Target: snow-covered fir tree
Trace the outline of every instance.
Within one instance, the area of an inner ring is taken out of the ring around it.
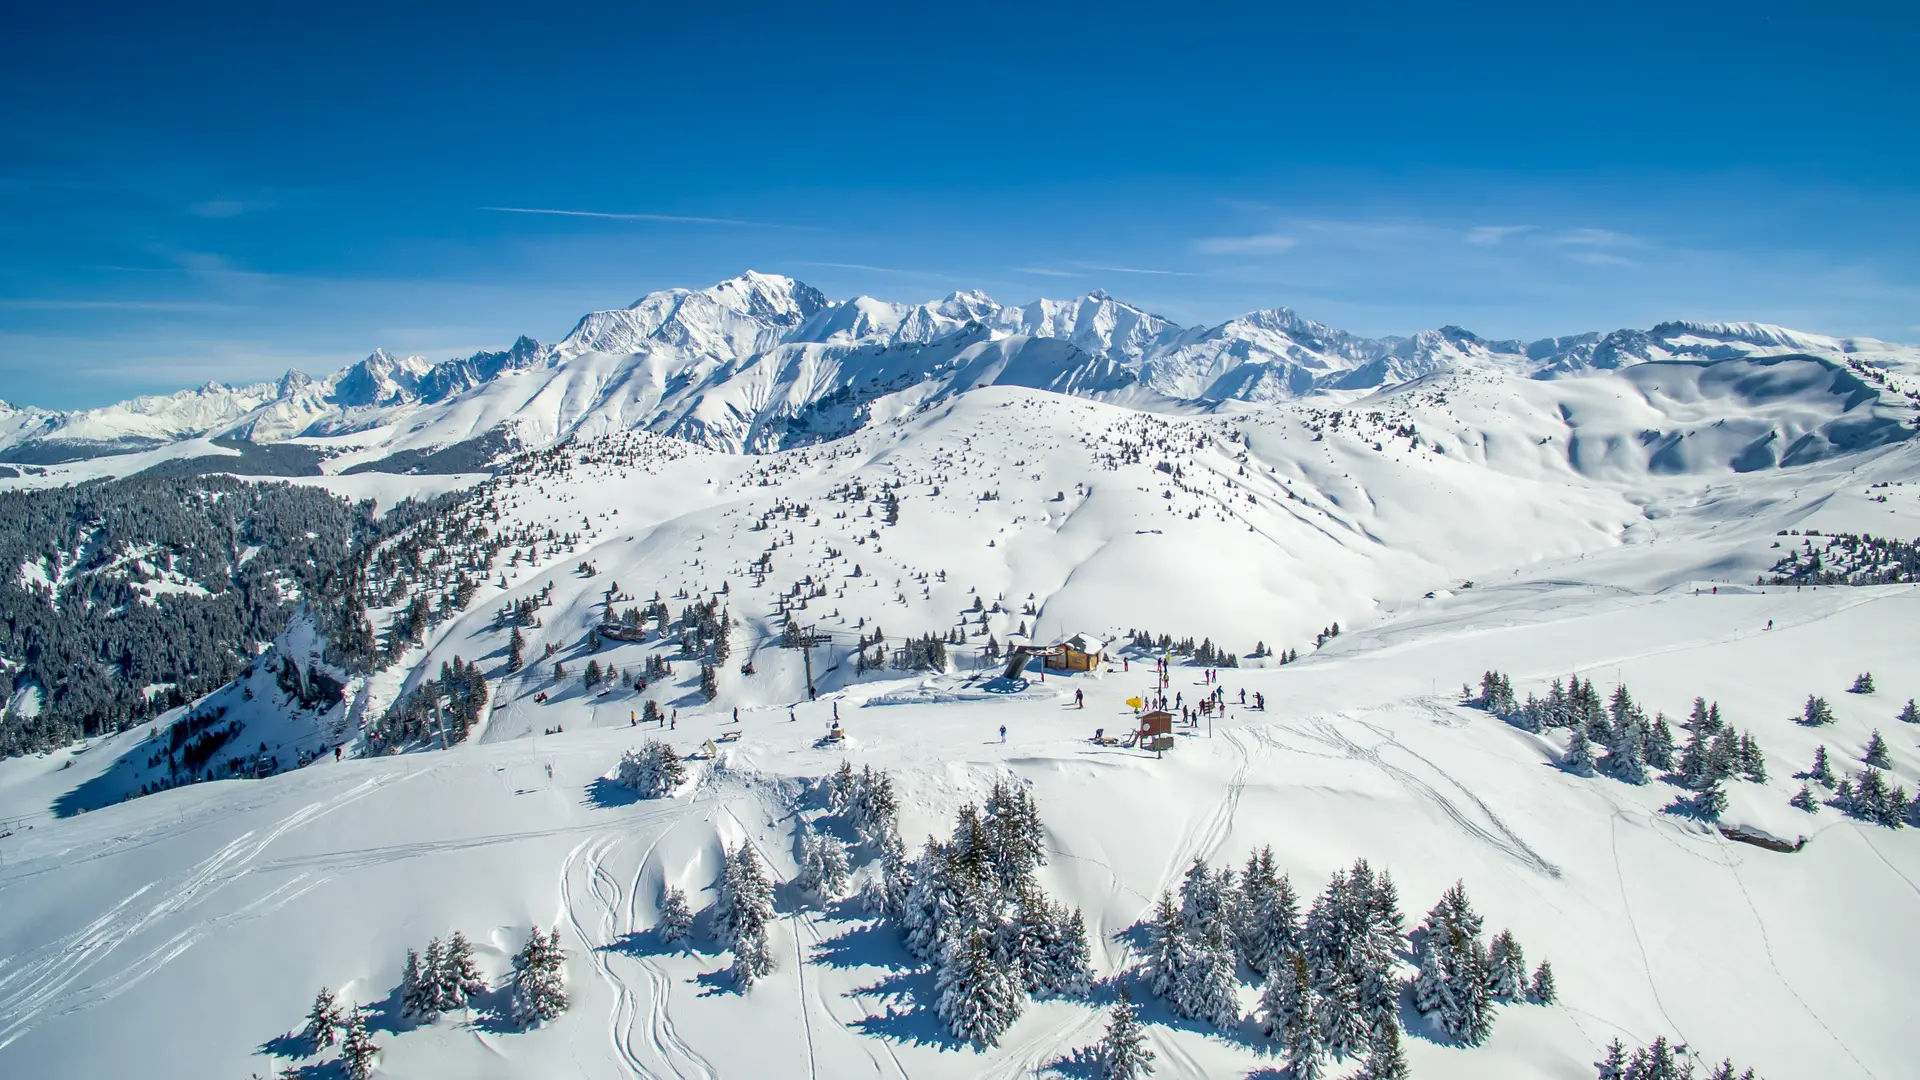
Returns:
[[[1898,721],[1911,724],[1920,724],[1920,706],[1916,706],[1915,699],[1910,698],[1897,716]]]
[[[410,948],[406,954],[399,992],[402,1016],[413,1023],[429,1024],[438,1018],[437,991],[431,971],[423,978],[421,960],[418,951]],[[438,947],[438,939],[434,939],[434,945]]]
[[[837,770],[826,779],[825,784],[829,811],[847,816],[860,838],[867,843],[878,846],[890,838],[897,842],[897,799],[890,774],[869,765],[856,772],[849,761],[843,760]]]
[[[1718,821],[1728,805],[1728,799],[1723,787],[1717,779],[1709,779],[1694,798],[1695,812],[1703,819],[1709,821]]]
[[[1809,695],[1800,722],[1808,726],[1824,726],[1834,722],[1834,717],[1830,706],[1824,698],[1816,695]]]
[[[1830,789],[1835,786],[1835,775],[1832,769],[1827,751],[1824,745],[1817,745],[1815,751],[1813,763],[1809,769],[1804,775],[1808,778],[1819,782]]]
[[[909,884],[904,897],[901,917],[906,944],[910,952],[923,961],[936,961],[944,950],[946,935],[952,931],[962,903],[961,894],[972,883],[964,882],[969,866],[948,844],[930,838],[905,876]]]
[[[1261,977],[1269,973],[1273,957],[1299,948],[1298,903],[1289,881],[1277,871],[1271,846],[1265,846],[1251,855],[1240,879],[1239,894],[1233,905],[1235,920],[1235,939],[1240,959]]]
[[[1504,1001],[1512,1001],[1524,996],[1527,982],[1527,972],[1522,948],[1510,931],[1504,929],[1493,938],[1489,947],[1489,989],[1495,998]]]
[[[1396,1023],[1378,1026],[1372,1033],[1368,1043],[1363,1069],[1356,1075],[1355,1080],[1408,1080],[1409,1072],[1405,1054],[1400,1043],[1400,1026]]]
[[[1537,1004],[1552,1004],[1556,999],[1557,995],[1550,963],[1544,960],[1536,968],[1529,983],[1527,996],[1530,1001]]]
[[[1654,769],[1665,771],[1674,769],[1674,755],[1675,743],[1671,727],[1663,714],[1657,714],[1651,727],[1645,750],[1647,764]]]
[[[1875,692],[1875,686],[1872,674],[1868,671],[1858,674],[1848,689],[1848,693],[1859,694],[1871,694]]]
[[[773,919],[772,888],[750,843],[742,842],[727,853],[716,908],[717,926],[727,947],[733,954],[732,976],[741,989],[750,988],[753,982],[774,970],[775,965],[768,941],[768,930]]]
[[[693,916],[684,890],[668,885],[663,891],[656,927],[661,943],[682,948],[692,939]]]
[[[1804,783],[1797,793],[1789,799],[1789,804],[1800,810],[1811,813],[1816,812],[1818,804],[1809,786]]]
[[[1080,911],[1050,902],[1035,884],[1027,884],[1017,900],[1017,916],[1012,928],[1017,940],[1012,950],[1014,965],[1022,974],[1026,990],[1035,997],[1053,996],[1079,998],[1086,996],[1091,986],[1090,952],[1083,918]]]
[[[1116,1006],[1109,1012],[1109,1021],[1102,1038],[1096,1047],[1095,1056],[1106,1080],[1141,1080],[1150,1074],[1152,1061],[1157,1057],[1150,1047],[1127,989],[1123,983]]]
[[[1036,868],[1046,863],[1043,829],[1034,800],[1024,786],[1001,780],[995,783],[984,804],[985,824],[988,830],[989,860],[1002,890],[1010,895],[1032,876]]]
[[[1884,769],[1892,767],[1888,747],[1879,730],[1875,729],[1872,733],[1863,753],[1862,759],[1865,764],[1878,768]]]
[[[1403,937],[1404,920],[1398,908],[1397,892],[1389,874],[1376,874],[1364,859],[1358,859],[1349,870],[1336,872],[1308,912],[1301,931],[1303,949],[1320,1006],[1318,1017],[1325,1050],[1339,1058],[1359,1053],[1368,1040],[1371,1029],[1396,1022],[1398,982],[1393,970]]]
[[[1678,770],[1682,780],[1687,786],[1696,788],[1707,780],[1711,774],[1710,751],[1713,733],[1702,720],[1696,720],[1690,728],[1688,740],[1680,755]],[[1696,698],[1696,711],[1703,704]]]
[[[443,1013],[469,1007],[473,999],[486,991],[487,986],[474,958],[471,944],[461,931],[455,931],[450,938],[436,976],[438,1009]]]
[[[1317,1080],[1322,1075],[1324,1056],[1320,1020],[1324,1010],[1319,1003],[1305,957],[1296,951],[1276,958],[1262,992],[1260,1008],[1262,1027],[1269,1038],[1277,1042],[1294,1078],[1298,1080]]]
[[[1415,982],[1415,1005],[1424,1013],[1434,1014],[1444,1032],[1468,1045],[1482,1043],[1492,1029],[1494,998],[1490,991],[1491,963],[1487,947],[1480,937],[1482,921],[1469,902],[1462,883],[1455,882],[1430,911],[1416,938],[1415,955],[1418,972]]]
[[[531,1027],[554,1020],[568,1008],[569,1002],[564,985],[564,951],[560,948],[557,926],[549,933],[535,925],[525,947],[515,958],[513,982],[512,1013],[521,1026]]]
[[[348,1010],[345,1032],[341,1046],[340,1061],[342,1071],[347,1080],[368,1080],[375,1068],[380,1048],[373,1040],[366,1027],[363,1012],[356,1006]]]
[[[1472,703],[1503,719],[1516,717],[1521,710],[1515,698],[1510,679],[1506,675],[1491,670],[1483,673],[1480,691]]]
[[[801,854],[799,871],[792,882],[796,888],[829,901],[839,898],[845,892],[851,873],[846,847],[836,836],[807,827],[800,834]]]
[[[333,1046],[337,1040],[342,1021],[341,1009],[333,992],[324,985],[318,992],[308,1014],[308,1022],[303,1034],[307,1043],[317,1051]]]
[[[1627,1053],[1621,1040],[1616,1037],[1608,1045],[1601,1060],[1594,1063],[1597,1070],[1597,1080],[1621,1080],[1625,1078],[1628,1065]]]
[[[1191,932],[1230,931],[1232,920],[1231,902],[1234,896],[1231,870],[1213,871],[1204,860],[1196,858],[1191,863],[1180,885],[1181,912]]]
[[[895,919],[903,919],[907,900],[914,883],[912,864],[907,858],[903,844],[896,833],[889,832],[881,837],[876,845],[879,849],[876,872],[868,879],[862,891],[863,904],[867,911]]]
[[[1650,782],[1644,745],[1644,735],[1637,717],[1629,715],[1612,730],[1608,753],[1599,765],[1607,774],[1628,784],[1643,785]],[[1624,695],[1625,686],[1619,688]]]
[[[1594,762],[1590,739],[1584,727],[1577,724],[1570,727],[1570,739],[1568,749],[1562,756],[1561,767],[1568,772],[1578,775],[1591,775],[1594,771]]]
[[[1185,971],[1194,961],[1185,921],[1169,893],[1163,892],[1157,901],[1153,916],[1147,928],[1148,947],[1143,966],[1150,991],[1157,997],[1166,999],[1173,994]]]
[[[639,750],[628,749],[623,754],[616,773],[616,782],[633,791],[641,798],[670,797],[686,779],[686,769],[678,754],[669,744],[650,738]]]
[[[1001,1036],[1019,1016],[1026,1000],[1023,988],[1006,966],[995,959],[991,936],[985,929],[970,929],[947,939],[939,965],[936,983],[939,1015],[956,1037],[982,1047],[997,1046]]]
[[[1187,931],[1192,952],[1191,960],[1182,970],[1167,1000],[1176,1014],[1223,1027],[1233,1023],[1239,1018],[1237,999],[1236,963],[1231,940],[1224,922],[1190,925]]]
[[[1756,739],[1749,733],[1741,733],[1739,747],[1739,771],[1746,779],[1755,783],[1765,784],[1768,779],[1764,755]]]

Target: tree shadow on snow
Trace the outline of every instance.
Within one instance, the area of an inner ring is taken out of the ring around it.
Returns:
[[[526,1029],[516,1021],[512,1014],[512,986],[510,982],[502,987],[489,989],[475,995],[469,1006],[471,1014],[468,1024],[473,1030],[490,1034],[501,1035],[521,1033]]]
[[[1244,1018],[1224,1027],[1217,1027],[1204,1021],[1178,1017],[1163,1000],[1154,996],[1143,987],[1136,987],[1134,1001],[1137,1016],[1142,1023],[1191,1033],[1204,1038],[1217,1039],[1256,1053],[1270,1053],[1274,1044],[1262,1034],[1257,1023]]]
[[[903,1009],[889,1002],[883,1014],[866,1016],[853,1022],[849,1027],[863,1034],[905,1045],[932,1047],[945,1050],[970,1049],[972,1044],[953,1037],[931,1004]],[[928,1001],[933,997],[931,975],[926,978]]]
[[[864,967],[878,967],[892,972],[908,970],[918,965],[900,942],[897,930],[886,921],[874,920],[861,922],[832,937],[824,938],[813,946],[808,958],[809,962],[825,967],[845,969]]]
[[[639,801],[638,794],[631,789],[604,776],[595,778],[585,789],[587,805],[595,808],[604,809],[627,806]]]
[[[302,1031],[284,1033],[269,1040],[259,1046],[256,1052],[272,1057],[294,1059],[310,1056],[314,1051],[310,1041]]]
[[[712,971],[702,972],[696,975],[692,981],[701,988],[697,996],[706,997],[725,995],[743,995],[744,993],[734,977],[731,960],[726,965]]]
[[[1462,1047],[1466,1045],[1446,1032],[1440,1025],[1437,1018],[1421,1013],[1414,1004],[1413,995],[1411,989],[1403,989],[1397,1001],[1398,1018],[1403,1032],[1407,1035],[1436,1045],[1452,1047]]]
[[[370,1032],[381,1032],[397,1035],[414,1029],[417,1025],[404,1014],[402,1006],[402,987],[397,983],[385,998],[368,1004],[362,1008],[362,1015],[366,1026]]]
[[[1066,1054],[1046,1064],[1045,1069],[1048,1074],[1067,1078],[1071,1080],[1103,1080],[1107,1075],[1106,1065],[1101,1059],[1096,1048],[1091,1046],[1081,1046],[1073,1049]]]
[[[691,942],[668,942],[661,936],[658,926],[620,935],[608,944],[596,947],[598,952],[613,953],[639,958],[655,956],[689,956],[698,954]]]
[[[344,1063],[336,1058],[328,1061],[282,1067],[280,1071],[273,1073],[275,1077],[291,1076],[304,1080],[346,1080],[347,1076]]]

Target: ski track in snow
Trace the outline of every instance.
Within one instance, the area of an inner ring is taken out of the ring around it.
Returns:
[[[648,980],[650,992],[647,998],[648,1014],[645,1029],[649,1044],[657,1055],[683,1080],[714,1080],[717,1074],[710,1062],[681,1038],[672,1019],[669,1007],[670,980],[665,971],[645,955],[637,955],[637,959]],[[671,824],[658,832],[640,857],[634,872],[634,883],[627,896],[624,934],[637,933],[637,910],[640,885],[647,867],[661,841],[693,813],[699,796],[697,789],[686,809],[679,813]],[[686,1063],[691,1072],[682,1069],[673,1061],[676,1055]]]
[[[615,994],[609,1021],[608,1038],[626,1074],[641,1080],[660,1080],[661,1075],[647,1066],[648,1054],[679,1080],[714,1080],[717,1075],[710,1062],[679,1037],[668,1009],[670,981],[664,970],[645,956],[632,956],[645,978],[644,987],[637,987],[618,971],[618,962],[627,956],[611,947],[637,932],[637,908],[641,880],[659,842],[693,812],[691,805],[670,814],[655,814],[649,821],[670,818],[640,855],[631,888],[623,888],[608,864],[621,844],[620,837],[582,840],[570,853],[562,871],[563,895],[567,917],[598,973]],[[577,864],[595,911],[584,920],[574,886]],[[632,832],[633,820],[622,820],[621,833]],[[588,933],[587,921],[593,921],[596,933]]]
[[[615,1000],[608,1030],[610,1042],[626,1073],[632,1077],[656,1080],[656,1074],[647,1068],[631,1045],[632,1022],[637,1009],[633,987],[613,970],[609,951],[617,936],[616,914],[621,905],[620,886],[604,866],[615,841],[600,839],[580,842],[570,853],[564,876],[567,916],[596,970],[613,991]],[[598,940],[588,934],[582,920],[573,885],[573,865],[580,862],[584,852],[583,870],[588,892],[597,910]]]
[[[224,914],[195,922],[116,970],[100,970],[124,946],[165,919],[192,911],[227,887],[262,869],[255,862],[262,853],[289,833],[410,774],[372,777],[330,801],[310,803],[283,819],[263,835],[249,829],[188,871],[178,882],[142,910],[140,903],[156,886],[145,884],[85,927],[48,943],[0,974],[0,1050],[24,1036],[46,1018],[70,1015],[118,997],[167,965],[210,934],[275,911],[327,880],[302,873],[258,898]]]
[[[1516,861],[1548,877],[1558,879],[1562,874],[1560,868],[1540,855],[1517,834],[1470,788],[1428,759],[1402,744],[1381,726],[1363,721],[1353,722],[1381,738],[1381,743],[1373,747],[1362,746],[1340,731],[1335,722],[1322,718],[1311,718],[1308,722],[1313,731],[1301,733],[1340,750],[1345,757],[1372,765],[1410,790],[1430,800],[1467,835],[1507,855]],[[1474,806],[1487,823],[1482,824],[1434,786],[1406,769],[1385,760],[1380,749],[1389,746],[1425,765]]]

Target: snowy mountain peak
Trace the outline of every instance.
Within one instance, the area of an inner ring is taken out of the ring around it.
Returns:
[[[791,276],[750,271],[702,289],[671,288],[648,293],[627,307],[588,313],[557,346],[520,337],[508,349],[434,362],[379,350],[320,381],[295,371],[253,387],[208,386],[81,412],[5,409],[0,452],[60,461],[223,433],[264,441],[392,428],[387,452],[432,450],[508,428],[523,445],[586,430],[643,428],[730,450],[765,449],[840,436],[871,420],[880,397],[898,394],[919,403],[997,381],[1148,407],[1280,402],[1314,394],[1372,392],[1452,369],[1545,379],[1628,368],[1651,361],[1701,361],[1806,354],[1901,378],[1920,375],[1920,349],[1861,338],[1839,339],[1761,323],[1673,321],[1652,327],[1520,341],[1491,340],[1452,324],[1402,337],[1364,337],[1319,323],[1286,306],[1256,310],[1215,325],[1185,327],[1100,291],[1007,307],[979,290],[955,291],[936,301],[908,304],[861,295],[840,303]],[[1911,390],[1875,377],[1898,397]]]

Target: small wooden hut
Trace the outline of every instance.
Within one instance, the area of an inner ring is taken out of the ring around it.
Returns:
[[[1093,671],[1101,661],[1104,650],[1104,642],[1090,634],[1078,633],[1052,646],[1045,654],[1044,663],[1048,670]]]

